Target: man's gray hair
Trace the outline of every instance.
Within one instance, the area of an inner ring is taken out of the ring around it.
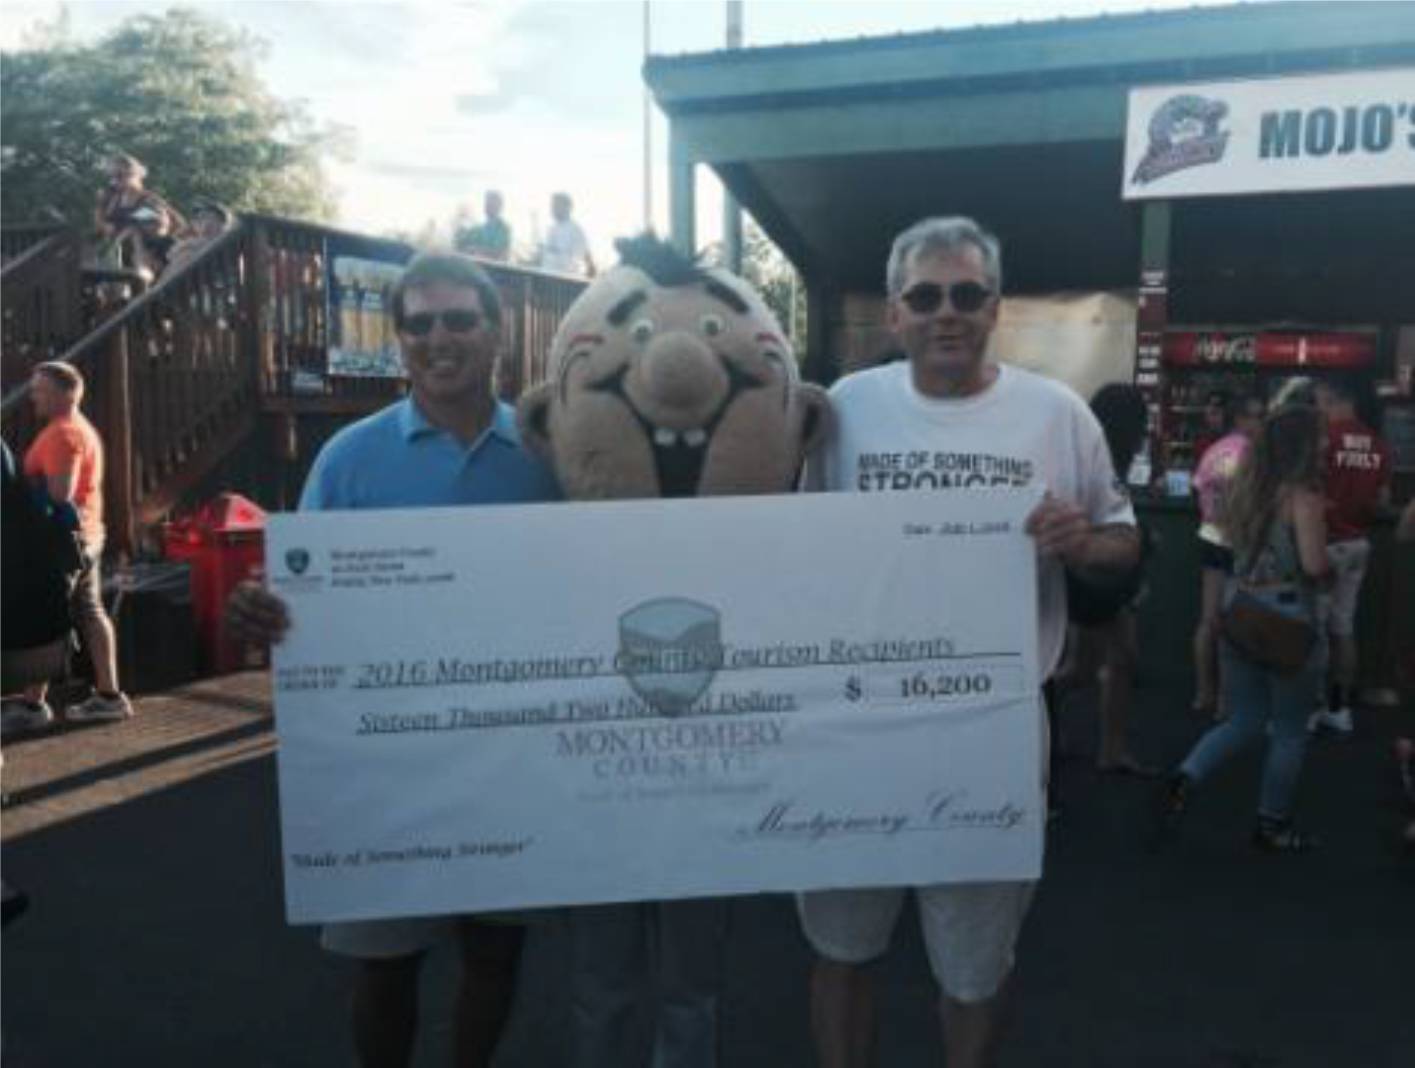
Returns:
[[[1002,283],[1001,250],[999,240],[973,220],[962,216],[926,218],[912,225],[895,238],[887,265],[886,290],[888,296],[898,296],[902,291],[908,267],[913,257],[928,253],[952,253],[971,246],[981,253],[984,269],[994,294],[1000,294]]]

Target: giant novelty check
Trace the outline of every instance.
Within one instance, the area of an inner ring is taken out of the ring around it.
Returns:
[[[1034,878],[1040,873],[1043,822],[1034,546],[1021,527],[1036,497],[1013,489],[938,494],[840,494],[303,514],[272,517],[267,533],[267,575],[289,607],[293,628],[273,655],[287,913],[296,922],[850,886]]]

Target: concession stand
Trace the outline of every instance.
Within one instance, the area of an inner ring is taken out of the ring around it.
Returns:
[[[1138,510],[1160,537],[1142,629],[1147,673],[1161,685],[1187,686],[1187,642],[1197,607],[1196,522],[1188,486],[1202,406],[1209,393],[1272,395],[1293,376],[1355,378],[1372,421],[1392,445],[1396,504],[1415,491],[1415,4],[1269,2],[991,26],[647,59],[643,75],[667,120],[671,231],[679,246],[696,250],[698,172],[709,169],[799,270],[808,296],[804,373],[821,382],[880,359],[892,348],[883,327],[883,270],[894,235],[923,216],[970,215],[997,233],[1003,245],[1003,301],[994,343],[997,358],[1035,368],[1088,395],[1102,381],[1132,382],[1144,393],[1152,413],[1149,447],[1129,475]],[[1389,686],[1398,649],[1415,644],[1397,602],[1415,603],[1415,561],[1394,561],[1388,520],[1380,530],[1360,624],[1371,685]]]
[[[1122,194],[1143,212],[1135,381],[1151,397],[1152,463],[1172,492],[1183,494],[1195,463],[1206,398],[1212,395],[1272,397],[1287,379],[1340,375],[1356,386],[1367,421],[1393,438],[1398,498],[1409,496],[1415,465],[1404,429],[1412,414],[1409,336],[1415,325],[1415,70],[1415,64],[1372,70],[1135,87],[1129,92]],[[1191,226],[1207,231],[1199,241],[1183,232]]]

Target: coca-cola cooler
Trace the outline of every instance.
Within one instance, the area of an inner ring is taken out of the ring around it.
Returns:
[[[1215,435],[1206,415],[1210,398],[1221,394],[1231,412],[1240,399],[1251,394],[1269,400],[1287,380],[1297,375],[1317,379],[1330,374],[1368,371],[1376,362],[1379,333],[1375,328],[1349,328],[1340,330],[1282,327],[1179,327],[1165,332],[1161,353],[1160,409],[1154,431],[1163,468],[1169,473],[1171,486],[1183,488],[1184,477],[1198,464],[1200,450]]]

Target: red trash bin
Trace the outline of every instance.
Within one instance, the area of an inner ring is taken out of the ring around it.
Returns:
[[[206,671],[210,674],[222,674],[268,664],[265,649],[227,637],[224,625],[224,606],[235,585],[257,573],[263,566],[265,513],[258,505],[237,494],[222,493],[190,516],[176,520],[164,526],[164,551],[168,559],[187,562],[191,565],[192,610]]]

